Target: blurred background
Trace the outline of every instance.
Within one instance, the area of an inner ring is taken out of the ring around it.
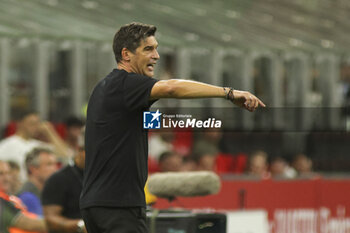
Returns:
[[[349,3],[344,0],[318,0],[302,1],[266,0],[260,1],[248,0],[160,1],[153,1],[67,0],[1,0],[0,5],[1,16],[0,39],[0,126],[4,131],[18,111],[35,108],[42,118],[58,124],[71,115],[83,116],[88,98],[95,84],[116,66],[111,46],[114,33],[122,25],[134,20],[158,26],[157,36],[161,58],[156,67],[156,79],[181,78],[191,79],[253,92],[267,104],[269,111],[253,114],[227,109],[232,105],[221,100],[159,101],[155,107],[195,108],[204,108],[201,115],[218,114],[220,118],[227,117],[223,129],[229,131],[240,130],[250,141],[249,145],[231,142],[226,151],[235,153],[244,150],[264,149],[275,154],[284,153],[287,157],[299,152],[306,152],[316,159],[316,168],[327,171],[347,171],[350,161],[347,132],[350,128],[348,108],[350,104]],[[280,140],[278,150],[272,138],[255,136],[248,133],[255,130],[275,133]],[[261,144],[266,144],[264,148],[259,148]]]
[[[266,103],[268,108],[252,114],[232,108],[231,103],[214,99],[184,101],[161,100],[154,107],[188,114],[189,109],[197,109],[202,116],[215,116],[224,120],[224,128],[218,132],[150,132],[150,172],[173,170],[212,170],[227,178],[255,174],[259,179],[273,177],[296,178],[302,173],[312,180],[321,177],[348,180],[350,169],[350,20],[350,2],[346,0],[192,0],[185,1],[157,0],[0,0],[0,123],[3,139],[16,131],[15,115],[19,112],[32,109],[37,111],[42,119],[52,122],[58,134],[64,137],[65,119],[73,115],[84,119],[88,98],[95,84],[116,66],[112,49],[113,36],[120,26],[133,21],[156,25],[158,29],[156,35],[159,45],[160,60],[157,65],[155,79],[181,78],[201,81],[221,86],[231,86],[237,89],[251,91]],[[159,164],[172,156],[163,154],[169,150],[181,156],[181,162],[175,159],[165,164]],[[257,168],[253,166],[255,155],[260,153]],[[349,200],[339,204],[350,207]],[[269,209],[269,218],[273,219],[273,212]],[[277,232],[298,232],[284,230],[276,231]],[[267,208],[259,205],[251,206]]]

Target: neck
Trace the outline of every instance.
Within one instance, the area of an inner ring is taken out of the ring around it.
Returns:
[[[129,64],[130,63],[127,63],[123,61],[122,61],[118,63],[118,69],[120,70],[124,70],[129,73],[132,72],[131,68]]]
[[[36,186],[39,190],[40,191],[42,191],[44,184],[44,183],[40,181],[40,180],[33,177],[29,177],[28,180]]]

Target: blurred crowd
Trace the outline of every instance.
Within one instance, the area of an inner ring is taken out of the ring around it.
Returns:
[[[85,159],[84,138],[84,121],[76,117],[69,117],[64,124],[64,132],[49,122],[42,121],[37,113],[33,111],[19,113],[14,122],[5,131],[6,137],[0,141],[0,231],[5,233],[38,232],[86,232],[80,213],[79,203]]]
[[[319,176],[313,170],[312,160],[305,153],[297,153],[292,158],[283,156],[270,156],[263,150],[256,150],[250,153],[241,152],[236,154],[225,153],[220,149],[220,144],[223,134],[221,130],[213,129],[208,129],[203,132],[197,133],[193,135],[189,132],[178,132],[166,131],[154,132],[150,134],[149,145],[149,171],[152,172],[203,171],[201,170],[212,171],[221,174],[229,174],[244,175],[259,178],[283,178],[288,179],[301,177],[310,178]]]
[[[80,216],[79,203],[85,158],[84,141],[84,121],[76,117],[70,117],[62,124],[53,125],[49,122],[42,121],[36,112],[30,111],[18,115],[15,120],[5,132],[5,137],[0,142],[0,220],[3,224],[0,228],[0,232],[22,232],[17,229],[38,232],[86,232],[85,228]],[[296,154],[290,161],[282,156],[271,157],[263,149],[248,153],[229,154],[222,151],[220,145],[224,133],[220,130],[208,129],[199,133],[164,130],[149,132],[149,174],[156,172],[204,171],[212,171],[220,174],[228,174],[245,175],[261,179],[278,178],[289,179],[299,177],[315,177],[319,175],[313,171],[311,158],[304,154]]]

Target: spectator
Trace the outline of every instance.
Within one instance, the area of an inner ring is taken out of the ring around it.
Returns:
[[[21,187],[22,187],[22,183],[20,177],[20,168],[18,164],[16,162],[12,161],[8,161],[8,165],[10,166],[10,177],[11,175],[10,184],[10,188],[8,192],[9,194],[13,195],[17,194]]]
[[[201,135],[195,142],[192,150],[193,154],[209,154],[215,156],[220,152],[219,147],[219,143],[222,137],[222,133],[221,130],[217,129],[206,129]]]
[[[153,159],[158,161],[162,153],[170,151],[173,151],[173,145],[172,143],[174,139],[174,133],[170,131],[159,131],[158,133],[154,133],[150,136],[149,141],[149,156]]]
[[[85,225],[80,214],[79,203],[79,199],[82,188],[83,171],[85,164],[85,151],[83,142],[83,138],[79,137],[78,144],[79,147],[74,158],[74,164],[70,164],[52,175],[45,184],[42,195],[42,201],[45,219],[50,232],[86,232]]]
[[[312,165],[312,160],[304,154],[300,153],[300,154],[295,155],[293,159],[292,165],[297,172],[298,174],[298,176],[303,176],[307,177],[312,176],[318,175],[317,174],[313,172]]]
[[[170,151],[166,151],[168,152],[165,152],[160,155],[158,163],[159,163],[159,168],[161,172],[176,172],[181,170],[182,164],[182,157],[175,152]]]
[[[204,154],[198,154],[194,156],[194,160],[196,161],[196,170],[201,171],[214,171],[215,167],[216,160],[216,156],[212,154],[206,153],[202,153]]]
[[[81,135],[82,130],[85,124],[84,121],[75,116],[71,116],[65,120],[66,130],[65,141],[67,145],[69,148],[69,153],[71,156],[72,157],[74,156],[76,152],[75,151],[79,148],[79,144],[78,142],[79,138]]]
[[[193,147],[192,154],[195,154],[194,158],[196,162],[196,170],[213,171],[214,171],[215,168],[216,158],[220,151],[218,145],[220,140],[222,136],[222,132],[220,130],[216,129],[205,129],[205,130],[201,135],[195,142]]]
[[[36,147],[26,155],[26,166],[28,174],[28,181],[25,182],[21,190],[19,191],[18,196],[26,206],[29,212],[42,216],[43,214],[41,203],[41,193],[45,182],[57,169],[57,163],[55,155],[49,150],[45,148]]]
[[[26,173],[25,164],[25,156],[27,152],[31,151],[34,147],[47,146],[53,145],[52,146],[56,153],[60,156],[65,157],[67,152],[67,147],[63,140],[57,134],[50,123],[46,122],[41,122],[39,117],[37,113],[32,111],[24,112],[20,114],[17,120],[17,129],[16,134],[9,137],[5,139],[0,142],[0,160],[11,160],[17,163],[20,167],[21,177],[21,181],[25,181],[27,177]],[[35,139],[36,138],[40,137],[41,134],[49,144],[43,142]]]
[[[34,217],[29,215],[19,201],[13,196],[9,196],[8,192],[10,188],[10,168],[7,162],[0,161],[0,219],[0,233],[8,233],[10,228],[16,228],[21,230],[28,231],[46,232],[46,227],[45,223],[43,219]]]
[[[260,150],[252,153],[249,159],[249,168],[248,172],[250,175],[257,176],[261,178],[269,178],[271,175],[268,170],[268,156],[266,152]]]
[[[182,167],[181,166],[181,171],[193,171],[197,170],[197,164],[195,160],[190,156],[187,156],[183,158]]]
[[[296,175],[296,171],[293,168],[289,166],[288,162],[283,158],[278,156],[278,157],[273,158],[270,163],[270,171],[272,176],[276,178],[295,178],[297,174]]]

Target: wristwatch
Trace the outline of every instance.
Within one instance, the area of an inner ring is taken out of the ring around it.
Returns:
[[[83,220],[79,220],[77,224],[77,233],[84,233],[85,224]]]

